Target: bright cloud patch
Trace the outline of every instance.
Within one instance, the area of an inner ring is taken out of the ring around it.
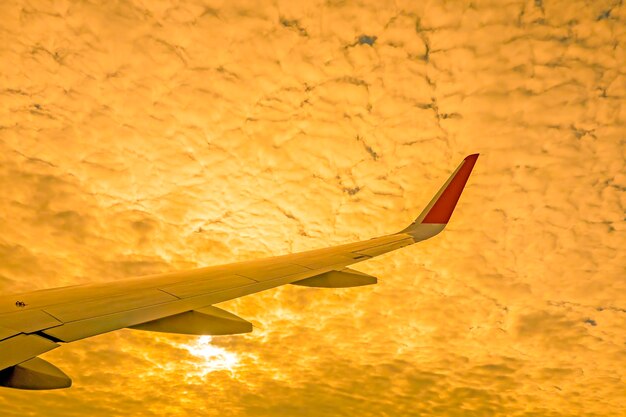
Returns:
[[[206,374],[217,371],[227,371],[234,373],[239,364],[239,359],[236,353],[230,352],[224,348],[213,345],[211,336],[201,336],[195,341],[189,344],[179,345],[199,360],[196,365],[200,376],[206,376]]]

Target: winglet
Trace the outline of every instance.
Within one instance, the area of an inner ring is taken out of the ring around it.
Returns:
[[[479,154],[473,154],[466,157],[448,179],[426,207],[413,223],[407,228],[400,233],[411,233],[417,231],[417,227],[421,225],[441,225],[436,230],[441,231],[448,222],[455,208],[457,203],[478,158]]]
[[[473,154],[466,157],[454,173],[433,199],[431,207],[427,207],[428,211],[424,210],[426,213],[422,219],[421,223],[427,223],[446,224],[449,220],[477,160],[479,154]]]

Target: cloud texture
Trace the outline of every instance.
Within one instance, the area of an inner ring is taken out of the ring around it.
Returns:
[[[483,154],[446,232],[434,239],[355,267],[380,278],[379,286],[333,291],[288,286],[223,304],[258,327],[251,335],[202,339],[125,330],[70,344],[44,356],[74,378],[73,389],[57,392],[0,391],[0,407],[4,416],[423,416],[617,416],[626,414],[626,260],[624,256],[626,192],[626,5],[621,1],[298,1],[256,2],[232,1],[1,1],[0,5],[0,290],[8,293],[218,264],[328,246],[400,230],[414,218],[466,153]]]

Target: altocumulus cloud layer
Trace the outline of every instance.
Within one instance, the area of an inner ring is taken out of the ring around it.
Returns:
[[[624,278],[626,121],[626,5],[621,1],[492,1],[250,2],[138,1],[132,2],[4,1],[0,2],[0,289],[6,293],[210,265],[315,248],[397,231],[409,223],[464,155],[480,151],[482,157],[446,233],[432,240],[356,267],[381,278],[376,287],[346,290],[321,290],[286,287],[227,303],[224,307],[253,321],[258,328],[251,335],[204,339],[123,331],[68,345],[44,356],[74,377],[75,386],[68,391],[35,393],[1,390],[0,405],[4,416],[218,415],[223,416],[614,416],[626,414],[626,282]]]

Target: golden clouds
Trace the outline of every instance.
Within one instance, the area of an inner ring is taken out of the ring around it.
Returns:
[[[626,106],[624,6],[611,2],[544,2],[372,2],[368,4],[287,2],[262,5],[244,2],[3,2],[0,42],[0,280],[2,291],[13,292],[221,263],[320,247],[399,230],[413,219],[457,162],[468,153],[483,153],[447,232],[432,240],[357,267],[381,279],[377,287],[337,291],[287,287],[228,303],[225,307],[256,323],[252,335],[215,338],[210,343],[238,364],[234,369],[198,374],[207,359],[184,346],[197,346],[198,339],[124,331],[72,344],[45,356],[75,378],[71,391],[36,394],[3,390],[0,399],[5,415],[373,415],[619,415],[625,413],[624,372],[625,283],[623,273]]]

